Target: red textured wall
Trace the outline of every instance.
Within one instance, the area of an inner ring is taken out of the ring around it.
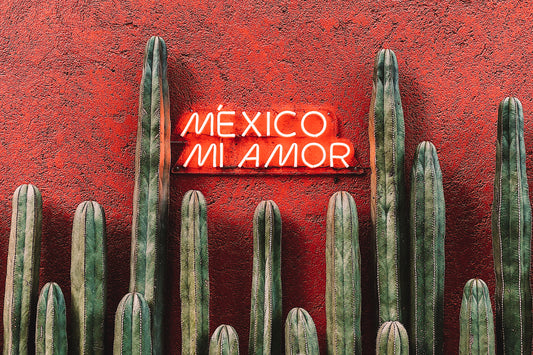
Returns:
[[[0,280],[5,278],[12,192],[22,183],[33,183],[42,190],[44,209],[40,284],[54,280],[62,287],[69,302],[70,234],[74,210],[81,201],[94,198],[106,209],[108,232],[108,308],[106,345],[111,349],[114,311],[128,287],[136,125],[142,54],[147,39],[152,35],[163,36],[168,46],[172,122],[191,106],[212,108],[223,102],[248,111],[282,107],[329,107],[339,120],[340,136],[351,139],[361,162],[368,167],[368,113],[371,94],[373,58],[380,48],[392,48],[398,57],[403,105],[405,111],[407,172],[417,143],[429,139],[437,146],[443,174],[447,212],[446,230],[445,353],[455,353],[458,346],[458,317],[462,288],[469,277],[483,277],[494,292],[494,281],[490,231],[490,211],[494,170],[497,105],[507,95],[516,95],[524,105],[528,174],[533,178],[533,122],[533,87],[531,83],[533,5],[518,1],[337,1],[207,1],[203,0],[175,1],[37,1],[5,0],[0,3],[0,250]],[[201,189],[208,202],[211,297],[211,332],[221,323],[233,324],[239,334],[244,354],[248,338],[252,258],[252,217],[255,206],[264,198],[277,201],[283,218],[283,298],[284,316],[294,306],[306,307],[316,322],[321,348],[325,350],[325,219],[328,197],[337,190],[348,190],[355,198],[359,210],[363,276],[363,337],[365,353],[373,353],[376,306],[372,275],[369,172],[362,175],[266,176],[174,175],[171,182],[171,234],[169,240],[167,338],[169,353],[178,354],[180,346],[179,285],[179,212],[182,195],[189,189]]]

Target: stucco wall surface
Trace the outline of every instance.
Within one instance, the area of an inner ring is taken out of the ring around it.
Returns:
[[[362,166],[369,166],[368,120],[374,56],[380,48],[392,48],[398,57],[406,131],[406,173],[410,171],[414,151],[419,141],[431,140],[437,148],[443,173],[446,207],[445,354],[456,353],[459,339],[458,319],[462,288],[469,278],[482,277],[494,293],[490,224],[498,103],[507,95],[517,96],[524,106],[528,175],[533,178],[533,90],[530,67],[533,60],[533,6],[526,1],[254,1],[131,1],[3,0],[0,5],[0,281],[5,278],[12,194],[18,185],[29,182],[41,188],[44,209],[40,282],[58,281],[69,305],[70,230],[76,205],[85,200],[97,200],[107,214],[108,282],[106,346],[111,350],[114,311],[128,289],[135,144],[142,52],[149,36],[162,35],[168,46],[169,75],[172,122],[192,107],[215,108],[220,103],[241,110],[318,107],[331,109],[339,121],[339,135],[352,141]],[[211,296],[211,332],[221,323],[233,324],[239,334],[242,354],[247,352],[252,262],[252,217],[256,205],[265,198],[277,202],[283,219],[282,266],[284,317],[295,305],[307,309],[316,322],[321,348],[325,352],[325,219],[328,198],[337,190],[346,190],[355,197],[359,214],[363,294],[363,338],[365,354],[372,354],[377,330],[370,215],[370,176],[368,168],[363,175],[174,175],[171,179],[171,234],[168,241],[168,281],[166,323],[166,345],[171,355],[180,353],[179,256],[180,201],[187,189],[199,189],[207,197],[208,211]]]

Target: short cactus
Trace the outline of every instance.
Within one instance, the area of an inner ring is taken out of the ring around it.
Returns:
[[[215,331],[212,336],[210,342],[209,351],[209,355],[239,355],[239,341],[238,336],[234,328],[228,325],[220,325]]]
[[[150,310],[148,304],[141,293],[128,293],[123,297],[118,306],[115,316],[115,323],[114,338],[113,355],[120,355],[125,354],[132,355],[152,355],[151,323]]]
[[[397,320],[401,322],[407,306],[407,294],[409,290],[407,281],[409,272],[408,261],[407,215],[408,207],[405,200],[404,183],[404,138],[405,134],[403,112],[399,90],[398,67],[395,55],[391,50],[381,50],[376,57],[374,69],[372,98],[369,116],[370,159],[371,173],[371,215],[374,227],[377,265],[378,300],[379,310],[379,322]]]
[[[106,296],[106,227],[104,209],[95,201],[85,201],[78,206],[74,217],[72,237],[71,272],[72,324],[72,347],[74,352],[81,355],[90,354],[104,354],[104,327]]]
[[[319,350],[318,339],[314,322],[308,312],[302,308],[293,308],[288,315],[285,324],[285,355],[319,355]]]
[[[328,354],[361,354],[361,286],[360,255],[358,233],[358,219],[356,206],[353,198],[348,192],[337,192],[330,198],[327,215],[326,258],[326,302],[327,342]]]
[[[376,355],[409,355],[409,342],[408,335],[403,325],[397,321],[389,321],[382,324],[379,328],[376,343]]]
[[[60,287],[56,283],[50,282],[43,286],[39,298],[37,306],[36,327],[35,341],[36,355],[67,355],[68,348],[66,326],[66,310],[64,297]]]
[[[282,354],[282,298],[281,275],[281,216],[277,205],[272,201],[262,201],[255,210],[253,221],[253,265],[249,345],[249,355]]]
[[[181,323],[182,339],[182,354],[207,354],[209,345],[209,291],[208,246],[206,204],[204,196],[198,191],[188,191],[183,197],[181,213],[180,270]]]
[[[526,151],[524,141],[524,122],[522,106],[518,99],[510,97],[503,100],[499,105],[496,159],[496,172],[494,182],[494,193],[492,209],[492,228],[493,248],[496,282],[495,302],[496,308],[496,330],[498,353],[505,354],[532,354],[532,300],[530,275],[531,271],[531,208],[526,171]]]
[[[4,339],[3,348],[3,354],[19,354],[24,355],[33,352],[33,332],[35,328],[35,306],[38,296],[41,230],[42,218],[42,201],[41,194],[38,188],[32,185],[21,185],[14,192],[12,203],[12,213],[5,287],[3,315]]]
[[[146,44],[140,90],[138,127],[135,163],[135,178],[132,229],[132,239],[130,273],[130,292],[138,292],[143,294],[151,309],[152,319],[153,353],[157,355],[163,354],[163,305],[165,288],[164,283],[164,274],[165,248],[167,236],[170,169],[170,109],[167,76],[167,51],[165,43],[161,37],[152,37]]]
[[[445,206],[440,166],[435,146],[429,142],[421,142],[417,149],[412,170],[411,185],[411,216],[410,220],[411,240],[411,295],[412,299],[411,314],[411,329],[410,338],[414,354],[440,354],[443,350],[443,317],[445,266],[444,246],[445,230]]]
[[[460,314],[460,336],[459,355],[495,355],[495,342],[493,316],[490,300],[489,292],[486,284],[480,279],[471,279],[466,284],[464,288]]]

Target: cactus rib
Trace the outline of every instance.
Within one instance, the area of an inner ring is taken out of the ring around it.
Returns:
[[[118,355],[126,354],[137,355],[152,355],[151,322],[150,312],[148,304],[142,294],[138,293],[128,293],[123,297],[118,306],[115,316],[115,322],[114,339],[113,354]]]
[[[139,111],[135,165],[135,179],[132,226],[132,239],[129,292],[139,292],[143,294],[151,309],[152,319],[153,353],[159,355],[163,353],[163,333],[164,270],[165,248],[168,218],[170,157],[170,112],[167,76],[167,51],[165,42],[159,37],[151,37],[147,43],[144,55],[143,72],[140,88]]]
[[[522,105],[518,99],[510,97],[503,100],[499,105],[496,162],[496,169],[492,210],[492,230],[496,285],[495,301],[496,305],[496,329],[498,353],[507,354],[531,354],[532,330],[532,300],[530,279],[531,263],[531,208],[526,171],[526,153],[524,141],[523,114]]]
[[[412,276],[411,339],[415,354],[429,354],[442,353],[443,326],[444,282],[445,275],[444,270],[445,265],[444,254],[445,222],[445,209],[441,170],[435,146],[429,142],[421,142],[417,149],[412,170],[411,187],[411,226],[412,265],[411,278]]]
[[[495,355],[495,342],[493,316],[488,288],[484,281],[480,279],[471,279],[466,284],[464,288],[460,314],[460,342],[459,355]]]
[[[379,329],[376,341],[376,355],[409,355],[409,342],[408,335],[403,325],[397,321],[389,321],[382,324]]]
[[[74,218],[72,236],[71,275],[72,314],[73,340],[73,349],[78,354],[104,354],[104,327],[106,296],[106,227],[104,209],[95,201],[86,201],[78,205]]]
[[[217,327],[212,336],[210,342],[209,351],[209,355],[239,355],[239,341],[238,336],[234,328],[228,325],[221,325]]]
[[[12,203],[12,214],[5,288],[3,321],[4,331],[4,354],[27,354],[32,352],[33,336],[35,316],[35,306],[38,296],[41,230],[42,218],[42,201],[41,194],[38,188],[30,184],[19,186],[14,193]]]
[[[380,323],[392,320],[402,321],[408,290],[406,281],[408,274],[408,252],[406,234],[406,211],[404,187],[404,138],[405,134],[403,113],[399,89],[397,60],[392,50],[381,50],[377,55],[374,68],[372,98],[369,116],[369,124],[371,179],[371,214],[374,227],[377,264],[379,319]]]
[[[180,284],[182,339],[182,354],[207,354],[209,345],[209,285],[208,262],[208,246],[206,204],[204,196],[198,191],[188,191],[183,198],[181,214],[180,269]]]
[[[288,315],[285,324],[285,355],[318,355],[319,353],[318,339],[314,322],[308,312],[302,308],[293,308]]]
[[[282,295],[281,282],[281,215],[275,202],[269,200],[260,202],[255,211],[253,221],[253,264],[249,345],[249,355],[278,354],[282,352],[282,308],[281,299]]]
[[[36,355],[67,355],[68,346],[66,328],[66,310],[64,297],[60,287],[55,282],[49,282],[42,287],[37,306],[36,327],[35,343],[36,347]]]
[[[326,302],[327,340],[328,354],[361,354],[361,329],[360,325],[361,311],[361,292],[360,255],[358,235],[358,220],[357,211],[354,199],[348,192],[336,192],[330,199],[327,214],[326,261]]]

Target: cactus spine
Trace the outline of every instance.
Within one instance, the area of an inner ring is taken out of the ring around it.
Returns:
[[[493,315],[490,300],[489,292],[486,284],[480,279],[471,279],[465,284],[460,313],[460,342],[459,355],[495,355],[495,344]]]
[[[124,354],[139,355],[152,355],[151,321],[149,306],[142,294],[138,293],[128,293],[123,297],[118,306],[115,316],[115,325],[113,354],[118,355]]]
[[[524,127],[522,105],[518,99],[510,97],[503,100],[499,105],[496,162],[496,169],[492,210],[492,227],[493,247],[496,281],[495,301],[496,305],[496,321],[498,353],[505,354],[531,354],[532,330],[532,301],[530,277],[531,265],[531,209],[526,171],[526,153],[524,141]]]
[[[404,121],[398,82],[398,67],[395,55],[391,50],[381,50],[377,55],[374,68],[372,98],[369,116],[369,123],[371,178],[371,214],[374,227],[377,264],[377,272],[379,315],[379,323],[392,320],[402,321],[405,305],[403,299],[407,297],[408,255],[406,232],[406,210],[404,188]]]
[[[238,336],[234,328],[228,325],[220,325],[215,331],[212,336],[210,342],[209,351],[209,355],[239,355],[239,343]]]
[[[281,268],[281,216],[278,208],[274,201],[261,201],[255,211],[253,221],[253,276],[252,281],[249,350],[249,355],[270,354],[280,354],[282,350],[282,305]]]
[[[421,142],[417,149],[412,170],[411,187],[411,244],[412,248],[411,267],[412,288],[411,327],[411,339],[415,354],[429,354],[442,353],[443,336],[444,272],[445,263],[444,256],[445,221],[445,206],[440,166],[435,146],[429,142]]]
[[[397,321],[389,321],[382,324],[379,328],[376,343],[376,355],[409,355],[409,342],[408,335],[403,325]]]
[[[35,343],[36,349],[36,355],[67,355],[66,311],[65,302],[63,294],[60,287],[55,283],[49,282],[42,287],[37,306],[36,327]]]
[[[181,306],[182,354],[207,354],[209,346],[209,285],[208,262],[208,246],[206,204],[204,196],[198,191],[188,191],[183,198],[181,214],[181,234],[180,251],[181,257],[180,290]]]
[[[161,37],[152,37],[147,43],[144,56],[143,72],[140,88],[139,113],[135,164],[135,179],[132,230],[132,240],[130,274],[130,292],[138,292],[143,294],[151,309],[152,319],[153,353],[157,355],[163,354],[163,304],[165,288],[163,283],[164,273],[164,254],[167,231],[169,191],[170,156],[170,112],[167,76],[167,51],[165,43]]]
[[[302,308],[293,308],[288,315],[285,324],[285,355],[318,355],[319,353],[318,339],[315,325],[312,318],[306,310]]]
[[[106,227],[104,209],[95,201],[86,201],[79,204],[74,215],[72,238],[71,273],[72,323],[72,338],[73,349],[76,354],[104,354],[104,327],[106,296]]]
[[[30,341],[33,337],[32,333],[34,329],[34,309],[38,295],[42,209],[42,201],[41,194],[38,188],[32,185],[21,185],[14,192],[12,203],[12,215],[5,287],[3,320],[4,334],[3,354],[26,354],[31,353],[33,349]]]
[[[353,198],[349,193],[342,191],[334,194],[329,201],[327,216],[326,259],[326,308],[327,330],[327,342],[328,354],[361,354],[361,329],[360,325],[361,311],[361,293],[360,254],[358,236],[358,219],[356,206]]]

